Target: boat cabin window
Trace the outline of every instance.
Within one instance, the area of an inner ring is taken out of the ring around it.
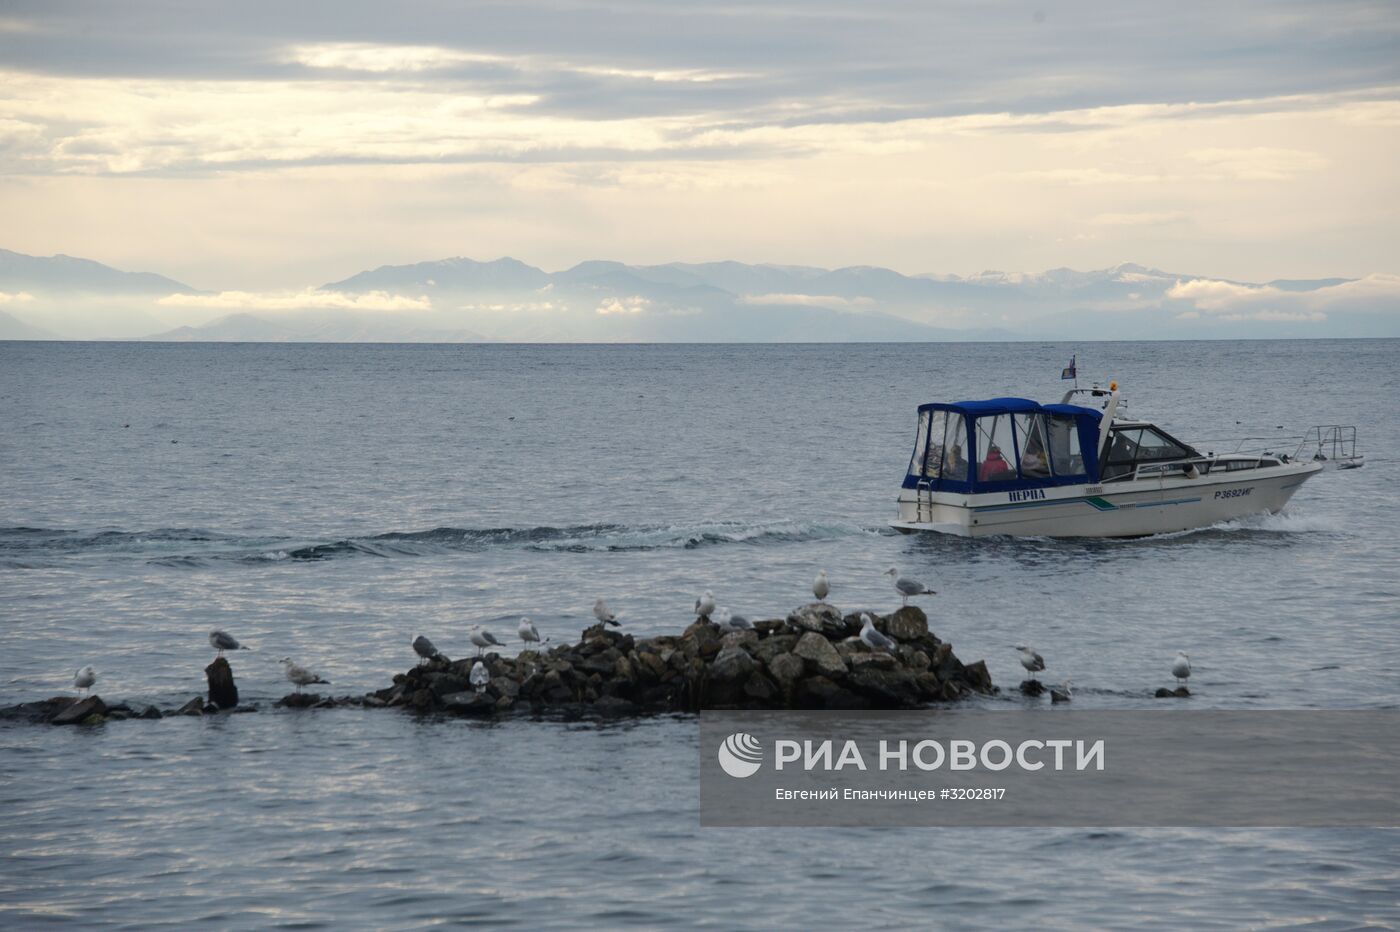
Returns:
[[[1050,474],[1045,429],[1045,415],[1037,414],[1015,414],[1014,418],[1020,454],[1019,460],[1021,476],[1028,479],[1048,478]]]
[[[1083,454],[1080,447],[1078,425],[1075,418],[1063,415],[1053,415],[1048,418],[1049,447],[1052,467],[1056,476],[1079,476],[1084,474]]]
[[[966,433],[963,415],[940,410],[922,413],[920,420],[920,434],[910,472],[925,478],[943,478],[959,481],[967,481],[968,465],[964,449]]]
[[[931,416],[942,417],[944,412],[921,411],[919,415],[915,446],[908,471],[910,475],[923,475],[926,467]]]
[[[1126,478],[1132,475],[1138,465],[1188,458],[1194,453],[1153,427],[1135,427],[1131,428],[1115,428],[1111,430],[1107,454],[1101,476],[1105,481],[1120,478]]]
[[[959,481],[968,481],[968,459],[964,449],[967,433],[963,415],[951,412],[948,417],[943,452],[944,478]]]
[[[1015,449],[1011,415],[1000,414],[991,417],[985,416],[976,419],[978,468],[977,479],[979,483],[988,482],[1013,481],[1017,479]]]

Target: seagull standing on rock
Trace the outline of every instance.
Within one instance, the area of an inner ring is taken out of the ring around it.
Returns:
[[[517,633],[522,642],[528,645],[537,645],[541,643],[541,638],[537,629],[528,617],[522,617],[517,628]]]
[[[412,640],[411,645],[416,654],[420,657],[420,666],[423,661],[441,658],[441,654],[427,637],[419,635]]]
[[[294,662],[289,658],[283,657],[280,662],[284,665],[285,676],[295,687],[295,691],[299,693],[302,686],[314,684],[330,684],[328,682],[306,668]]]
[[[875,629],[873,617],[867,613],[861,614],[862,626],[859,639],[874,651],[882,651],[892,654],[897,654],[898,642]]]
[[[1016,649],[1019,653],[1019,661],[1029,674],[1033,675],[1035,673],[1046,669],[1043,657],[1037,652],[1026,646],[1017,646]]]
[[[215,629],[210,631],[208,637],[211,647],[215,648],[220,658],[225,650],[247,650],[248,648],[242,645],[232,636],[224,631]]]
[[[479,660],[474,663],[469,675],[469,680],[476,693],[481,693],[489,682],[491,678],[490,673],[486,666],[482,661]]]
[[[830,587],[826,571],[821,569],[813,582],[812,589],[813,593],[819,602],[824,602],[830,591]]]
[[[1191,667],[1189,655],[1182,651],[1178,651],[1172,668],[1173,675],[1180,685],[1191,676]]]
[[[73,684],[75,688],[87,693],[96,682],[97,676],[95,669],[92,665],[87,665],[76,671]]]
[[[478,647],[478,657],[488,647],[498,647],[502,645],[489,630],[478,625],[474,625],[469,628],[469,639],[471,643]]]
[[[701,597],[697,598],[695,605],[695,614],[700,618],[704,618],[708,619],[716,610],[716,601],[712,591],[707,589]]]
[[[936,594],[935,590],[930,589],[923,583],[903,577],[894,566],[885,571],[884,575],[891,575],[894,579],[894,587],[903,600],[903,604],[907,606],[909,597],[920,595],[929,595]]]
[[[593,609],[593,614],[598,622],[616,627],[620,627],[617,617],[608,607],[604,599],[600,596],[595,602]]]

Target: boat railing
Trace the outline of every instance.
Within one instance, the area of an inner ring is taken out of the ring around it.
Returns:
[[[1311,459],[1320,462],[1332,461],[1336,465],[1342,468],[1352,468],[1362,465],[1364,458],[1358,451],[1356,427],[1351,425],[1319,425],[1311,428],[1303,437],[1294,455],[1294,459],[1300,459],[1308,452],[1312,453]]]

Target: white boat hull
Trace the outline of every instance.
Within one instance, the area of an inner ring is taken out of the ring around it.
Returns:
[[[1211,472],[1194,479],[1181,475],[1095,485],[1068,486],[1028,491],[959,494],[903,489],[899,499],[899,518],[891,526],[903,532],[932,531],[972,537],[997,535],[1055,537],[1136,537],[1195,529],[1255,514],[1279,512],[1305,480],[1323,469],[1322,463],[1292,462],[1270,467],[1228,472]]]

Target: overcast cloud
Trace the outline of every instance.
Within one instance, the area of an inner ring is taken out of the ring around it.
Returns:
[[[882,264],[913,273],[1107,266],[1126,259],[1233,279],[1396,273],[1400,184],[1400,16],[1394,3],[883,3],[646,4],[629,2],[375,3],[10,2],[0,9],[0,202],[9,220],[2,246],[35,254],[65,252],[173,276],[207,289],[297,289],[371,266],[456,255],[515,256],[549,268],[600,256],[634,262],[735,259],[828,265]]]

